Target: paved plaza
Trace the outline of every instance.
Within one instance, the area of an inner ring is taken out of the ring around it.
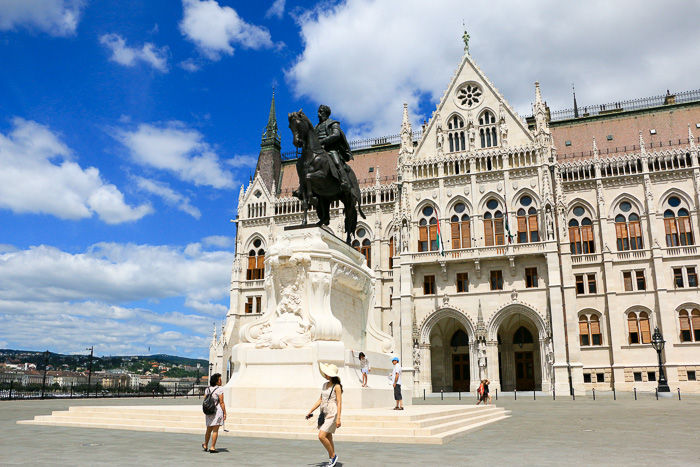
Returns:
[[[641,394],[636,402],[630,393],[619,394],[615,402],[610,394],[576,399],[558,397],[556,401],[538,395],[536,401],[531,394],[519,394],[516,401],[512,395],[500,396],[498,404],[513,412],[511,418],[472,432],[443,446],[336,443],[341,466],[370,466],[411,465],[422,466],[507,465],[530,466],[553,465],[700,465],[700,397],[689,395],[679,401],[677,397],[656,399],[653,395]],[[18,425],[16,421],[79,405],[121,405],[198,404],[196,399],[102,399],[90,400],[0,401],[0,465],[133,465],[166,466],[223,464],[237,466],[320,466],[325,460],[325,452],[319,442],[223,437],[218,442],[221,454],[207,454],[200,449],[201,437],[196,435]],[[416,404],[445,404],[474,403],[469,399],[431,397],[427,401],[415,400]]]

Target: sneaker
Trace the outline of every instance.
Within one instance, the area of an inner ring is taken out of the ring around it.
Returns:
[[[329,459],[328,467],[333,467],[336,465],[338,458],[337,453],[333,458]]]

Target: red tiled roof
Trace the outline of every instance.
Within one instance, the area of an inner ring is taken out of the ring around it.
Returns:
[[[604,117],[585,118],[563,123],[551,123],[551,131],[559,162],[565,162],[589,157],[592,150],[594,136],[601,156],[626,153],[639,150],[639,133],[640,129],[647,150],[653,150],[658,147],[679,146],[688,144],[688,123],[696,139],[700,136],[700,129],[696,129],[696,123],[700,123],[700,104],[689,107],[676,107],[665,109],[658,108],[608,115]],[[649,131],[653,129],[657,131],[653,136]],[[565,141],[570,141],[571,145],[567,146]],[[608,135],[612,135],[612,140],[608,140]]]
[[[361,187],[372,185],[375,183],[376,172],[379,171],[380,179],[380,184],[387,184],[396,180],[396,171],[399,148],[395,145],[388,148],[378,148],[371,152],[354,153],[354,159],[349,164],[355,173]],[[290,197],[293,190],[298,187],[298,179],[295,162],[283,163],[282,170],[280,192],[280,197]],[[370,167],[374,168],[373,172],[369,171]]]

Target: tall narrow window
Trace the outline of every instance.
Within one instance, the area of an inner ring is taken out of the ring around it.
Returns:
[[[623,272],[623,278],[624,290],[627,291],[633,291],[632,272],[630,271],[627,271]]]
[[[526,268],[525,270],[526,288],[534,288],[538,287],[538,285],[537,268]]]
[[[592,345],[602,345],[602,337],[600,327],[600,323],[599,319],[597,315],[592,315],[590,321],[590,329]]]
[[[453,249],[467,248],[471,248],[471,237],[470,220],[469,215],[465,213],[466,207],[464,203],[457,203],[453,209],[453,214],[451,217],[451,244]]]
[[[697,287],[698,285],[698,281],[696,269],[695,267],[687,267],[686,269],[688,281],[688,287]]]
[[[259,238],[253,241],[253,248],[249,251],[248,260],[248,266],[246,272],[246,280],[258,280],[264,278],[264,264],[265,252],[262,246],[262,242]]]
[[[650,322],[647,312],[640,312],[639,317],[639,324],[641,335],[641,342],[644,344],[649,344],[651,341]]]
[[[572,212],[572,217],[569,221],[569,228],[570,248],[571,254],[586,254],[595,253],[595,246],[592,221],[587,212],[582,206],[575,206]]]
[[[428,251],[434,251],[438,250],[437,237],[437,219],[435,209],[431,206],[425,206],[421,212],[422,213],[422,217],[419,222],[419,239],[418,250],[419,252]]]
[[[435,277],[434,275],[427,275],[425,276],[424,277],[424,285],[423,283],[424,290],[424,294],[427,295],[432,295],[436,294]]]
[[[389,239],[389,269],[393,269],[393,259],[396,254],[395,248],[394,237],[392,234]]]
[[[576,291],[577,295],[581,295],[585,294],[585,288],[584,275],[577,275],[575,276],[576,284]]]
[[[529,195],[523,195],[519,200],[519,209],[517,210],[518,232],[518,243],[522,243],[535,242],[539,241],[537,210],[532,206],[533,200]]]
[[[590,346],[589,328],[589,324],[588,320],[586,316],[581,316],[579,320],[580,342],[580,346]]]
[[[466,151],[466,144],[464,122],[462,118],[458,115],[452,115],[448,121],[448,134],[449,148],[450,152]]]
[[[457,273],[456,278],[456,284],[457,292],[460,293],[467,292],[469,291],[468,274],[469,273]]]
[[[479,116],[479,129],[481,148],[485,148],[497,146],[496,129],[496,117],[490,110],[486,110]]]
[[[680,338],[681,342],[693,342],[691,319],[687,310],[683,310],[679,312],[680,326]]]
[[[503,280],[502,273],[500,270],[490,271],[490,286],[491,290],[503,290]]]
[[[628,316],[629,344],[639,344],[639,329],[638,324],[637,317],[636,313],[632,312]]]
[[[636,278],[637,290],[646,290],[646,285],[644,271],[640,270],[639,271],[635,271]]]
[[[588,285],[589,293],[592,294],[596,294],[597,292],[597,287],[596,283],[595,274],[589,274],[587,275],[588,281]]]
[[[666,243],[668,247],[693,245],[694,241],[689,214],[686,204],[677,196],[670,196],[664,203],[664,224],[666,239]]]
[[[367,265],[370,269],[371,267],[371,243],[369,239],[365,239],[362,243],[361,253],[362,253],[366,260]]]
[[[503,214],[501,210],[499,202],[495,199],[490,199],[486,205],[487,210],[484,214],[483,220],[484,224],[484,232],[485,246],[504,245],[504,223]]]
[[[683,270],[682,268],[673,268],[674,282],[676,288],[684,288]]]
[[[619,205],[617,210],[621,212],[615,216],[615,223],[617,242],[617,247],[618,251],[636,250],[642,249],[643,247],[640,219],[637,213],[633,212],[631,203],[623,200]]]

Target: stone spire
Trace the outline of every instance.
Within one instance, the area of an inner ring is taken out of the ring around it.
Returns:
[[[216,347],[217,343],[217,338],[216,325],[214,322],[212,340],[210,346],[211,347]]]
[[[400,148],[399,153],[399,160],[406,160],[401,156],[413,154],[414,150],[413,143],[412,130],[407,107],[407,103],[404,103],[403,116],[400,134],[401,138]]]
[[[535,82],[535,102],[533,106],[533,112],[535,119],[535,135],[539,143],[545,145],[549,144],[551,140],[551,134],[549,129],[547,108],[545,103],[543,102],[540,89],[539,82]]]
[[[640,129],[639,131],[639,140],[640,150],[642,154],[644,154],[646,153],[645,144],[642,136],[642,132]]]
[[[573,94],[574,112],[574,117],[577,118],[579,117],[579,113],[577,103],[574,85],[572,83]]]
[[[267,125],[264,130],[262,135],[261,148],[255,173],[256,178],[260,176],[268,191],[274,196],[277,195],[272,190],[273,185],[279,186],[279,180],[281,169],[281,141],[278,131],[275,104],[275,94],[273,89],[272,97]]]
[[[481,301],[479,299],[478,312],[476,331],[476,336],[477,340],[485,341],[487,338],[487,331],[485,325],[483,317],[481,305]]]
[[[261,146],[262,148],[266,148],[270,147],[279,150],[281,149],[281,144],[277,124],[275,104],[274,87],[273,90],[268,122],[263,132]]]

